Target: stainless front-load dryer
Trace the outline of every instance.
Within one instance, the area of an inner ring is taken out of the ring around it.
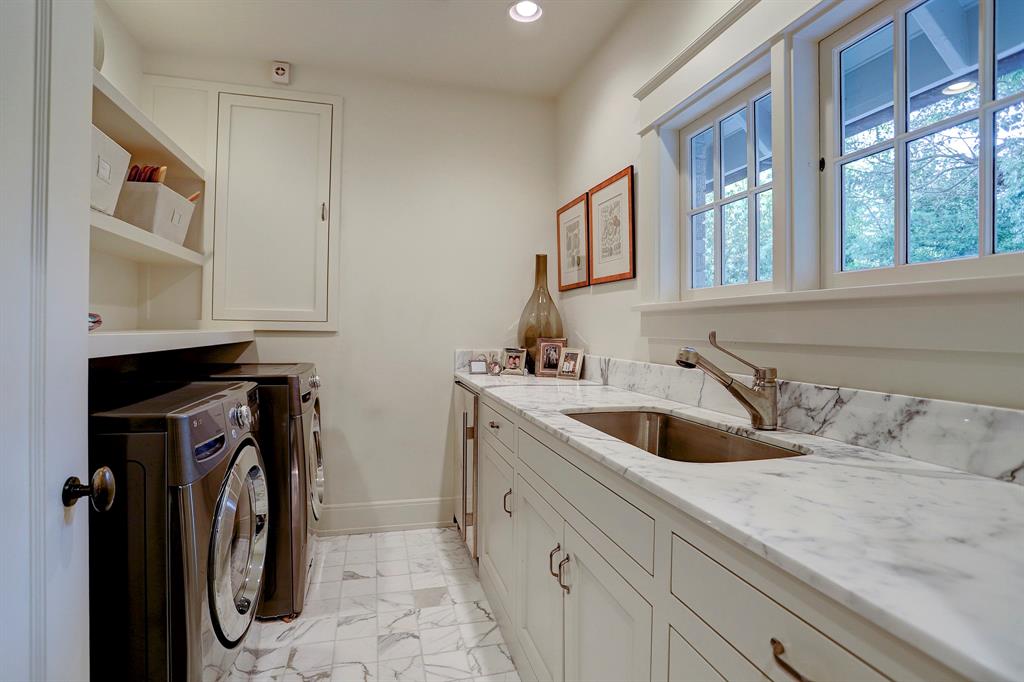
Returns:
[[[320,380],[313,363],[252,363],[192,368],[203,376],[215,380],[251,381],[258,384],[262,416],[258,436],[267,471],[272,523],[269,539],[267,579],[258,613],[259,618],[291,617],[302,612],[311,577],[311,569],[323,504],[325,472],[320,440],[319,387]]]
[[[118,490],[111,511],[90,518],[90,590],[92,679],[201,681],[228,679],[254,617],[262,586],[268,533],[268,494],[260,450],[251,430],[259,414],[256,383],[199,382],[173,385],[146,382],[108,388],[101,407],[90,417],[90,465],[94,469],[105,465],[113,470]]]

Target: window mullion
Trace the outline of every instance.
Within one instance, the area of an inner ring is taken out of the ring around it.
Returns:
[[[979,17],[979,87],[981,92],[979,118],[979,233],[978,237],[979,257],[994,253],[994,138],[993,121],[994,111],[986,106],[994,100],[994,70],[995,66],[994,51],[994,0],[981,0],[978,5]]]
[[[713,286],[722,285],[722,271],[724,263],[722,245],[722,202],[723,194],[722,187],[724,182],[723,171],[721,166],[722,142],[720,132],[722,119],[716,118],[713,125],[712,149],[713,177],[713,189],[714,211],[713,215],[714,237],[714,252],[712,256],[714,263],[714,277]]]
[[[755,99],[750,99],[747,103],[747,167],[748,181],[747,204],[748,232],[748,283],[756,281],[756,192],[757,168],[756,157],[757,131],[755,126],[754,105]]]
[[[894,242],[894,265],[898,267],[907,262],[908,213],[907,189],[906,182],[908,177],[906,135],[906,106],[907,96],[906,73],[906,14],[898,10],[893,18],[894,90],[894,185],[895,195],[894,218],[895,237]]]

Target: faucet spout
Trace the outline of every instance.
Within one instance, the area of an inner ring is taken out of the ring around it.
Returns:
[[[730,352],[718,346],[715,332],[711,332],[709,338],[713,346],[753,368],[754,372],[753,387],[748,387],[735,379],[691,347],[682,347],[677,356],[677,364],[682,367],[700,369],[721,384],[749,413],[753,427],[760,430],[776,430],[778,425],[778,387],[776,379],[777,370],[771,367],[763,368],[752,364]]]

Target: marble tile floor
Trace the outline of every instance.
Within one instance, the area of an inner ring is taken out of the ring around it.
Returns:
[[[473,563],[455,529],[425,529],[371,534],[324,538],[316,559],[309,594],[303,613],[291,623],[276,621],[256,622],[235,665],[231,680],[367,682],[373,681],[418,682],[469,680],[476,682],[520,682],[514,665],[473,568]]]

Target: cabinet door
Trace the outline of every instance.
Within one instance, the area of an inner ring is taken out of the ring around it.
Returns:
[[[513,469],[495,449],[484,439],[480,442],[479,505],[482,526],[479,544],[481,566],[491,577],[502,601],[506,613],[511,613],[515,557],[514,548],[513,498]]]
[[[574,682],[616,682],[620,681],[641,682],[650,680],[650,662],[652,650],[652,607],[567,523],[564,530],[566,548],[570,557],[565,580],[571,591],[565,595],[565,679]]]
[[[522,477],[517,477],[515,510],[518,518],[516,523],[518,562],[516,597],[516,624],[518,639],[537,679],[560,682],[563,678],[563,591],[553,573],[564,556],[563,545],[563,520],[557,513]]]
[[[726,682],[724,677],[677,632],[670,628],[668,678],[669,682]]]
[[[329,240],[332,105],[221,93],[219,104],[215,217],[213,297],[213,318],[222,320],[328,322]]]

